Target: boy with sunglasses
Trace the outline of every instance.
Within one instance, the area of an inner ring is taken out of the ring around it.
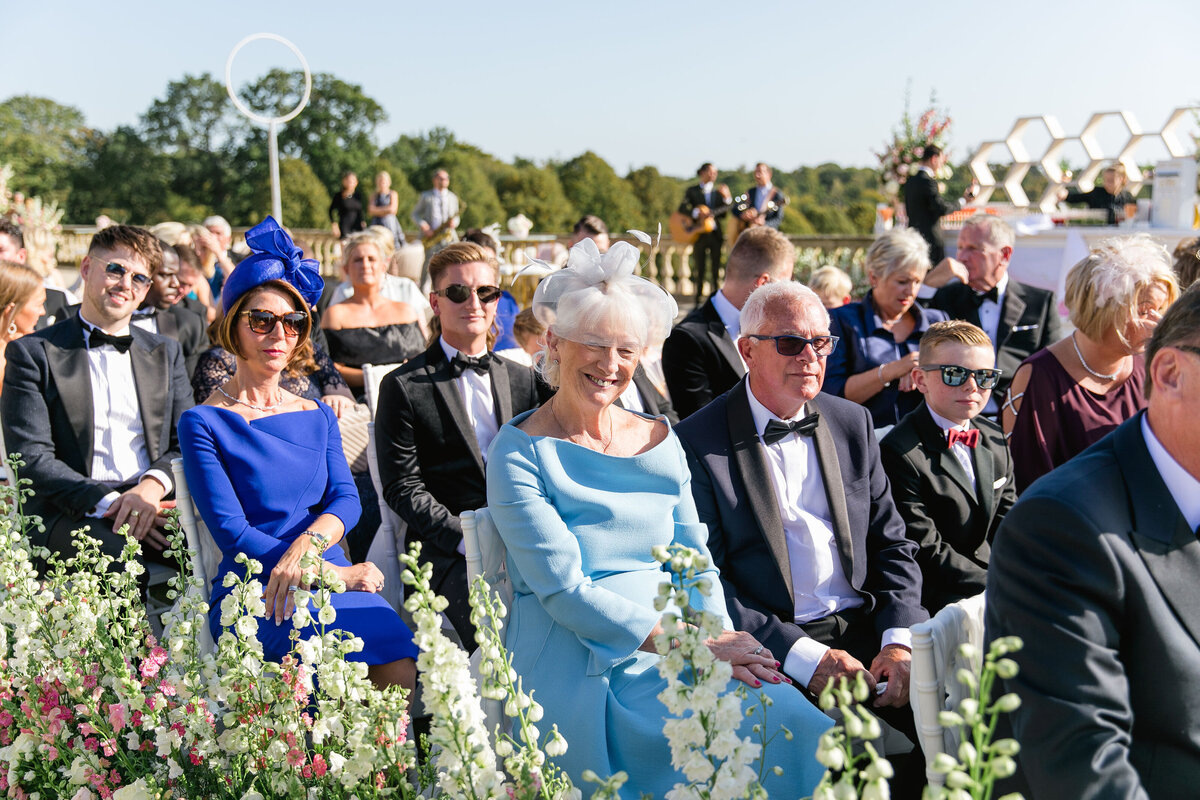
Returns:
[[[912,371],[915,388],[925,396],[925,403],[904,417],[880,442],[882,464],[890,482],[893,499],[906,524],[908,537],[919,545],[917,559],[923,575],[922,604],[932,615],[945,605],[984,591],[992,536],[1016,498],[1011,459],[1000,427],[980,415],[1001,372],[994,368],[996,354],[985,331],[966,321],[952,320],[932,324],[920,340],[919,363]]]

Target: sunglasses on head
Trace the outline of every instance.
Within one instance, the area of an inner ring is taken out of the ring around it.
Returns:
[[[825,357],[831,354],[840,337],[829,335],[822,335],[810,338],[794,335],[769,336],[765,335],[748,335],[748,338],[759,340],[773,340],[778,354],[787,357],[799,356],[810,344],[816,357]]]
[[[951,387],[958,387],[963,385],[969,376],[973,376],[979,389],[993,389],[1003,371],[999,369],[981,369],[973,370],[957,365],[932,365],[919,367],[922,371],[940,370],[943,383]]]
[[[115,262],[109,262],[104,267],[106,275],[114,278],[119,281],[129,274],[132,285],[139,289],[146,289],[151,283],[151,278],[147,275],[135,272],[123,265]]]
[[[241,315],[246,316],[251,331],[257,334],[265,335],[274,331],[277,323],[282,323],[285,334],[296,337],[307,330],[311,318],[306,312],[294,311],[283,314],[277,314],[264,310],[242,310]]]
[[[478,296],[480,303],[485,305],[498,299],[503,292],[498,286],[480,286],[472,288],[462,284],[452,284],[433,293],[439,296],[444,297],[457,304],[466,302],[473,291]]]

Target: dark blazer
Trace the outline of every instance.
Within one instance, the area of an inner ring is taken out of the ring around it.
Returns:
[[[47,287],[44,305],[44,314],[35,322],[35,330],[42,330],[66,318],[68,311],[72,305],[63,291]]]
[[[1001,402],[1018,367],[1031,354],[1061,339],[1061,328],[1055,292],[1020,283],[1010,278],[1002,303],[996,338],[993,344],[997,352],[996,367],[1003,372],[993,393]],[[968,285],[956,282],[940,288],[929,303],[929,307],[943,311],[951,318],[968,321],[978,326],[980,322],[975,292]]]
[[[20,476],[31,479],[36,493],[26,508],[29,513],[41,515],[48,531],[61,519],[80,520],[114,487],[90,478],[94,420],[88,359],[78,314],[74,314],[52,326],[11,342],[6,349],[7,364],[0,404],[6,446],[10,452],[20,452],[26,464]],[[175,427],[182,412],[193,405],[191,391],[179,343],[131,325],[133,340],[130,356],[151,468],[171,474],[171,459],[180,456]]]
[[[375,424],[375,441],[384,500],[408,524],[408,537],[422,542],[422,559],[433,565],[433,588],[449,600],[448,614],[466,645],[473,650],[464,556],[457,549],[463,537],[458,515],[487,505],[484,462],[461,394],[450,373],[450,366],[439,341],[435,341],[426,351],[385,376],[380,385]],[[493,355],[489,372],[498,425],[502,425],[514,416],[537,406],[540,400],[532,369]]]
[[[725,202],[719,190],[720,184],[714,184],[711,196],[711,202],[707,202],[701,186],[697,184],[689,187],[685,190],[685,197],[678,209],[679,212],[689,216],[695,208],[706,205],[714,212],[713,217],[719,221],[729,213],[729,207],[721,208]]]
[[[734,341],[730,337],[710,298],[701,306],[692,310],[672,331],[663,345],[663,370],[674,409],[681,419],[685,419],[733,386],[746,371]]]
[[[672,427],[678,423],[679,419],[674,410],[671,403],[657,388],[646,373],[643,367],[639,364],[633,375],[632,380],[637,389],[641,401],[645,409],[645,413],[655,416],[661,415],[666,417],[668,422]],[[617,405],[621,405],[619,399]]]
[[[178,341],[181,346],[189,379],[194,373],[197,361],[201,353],[208,349],[209,343],[204,319],[194,312],[175,304],[156,313],[156,318],[159,334]]]
[[[977,417],[971,424],[980,431],[980,442],[973,452],[975,487],[955,455],[948,449],[946,435],[931,416],[925,403],[906,416],[880,441],[881,460],[889,481],[895,504],[906,524],[908,537],[918,545],[917,559],[922,571],[922,604],[932,615],[947,604],[984,592],[992,538],[1016,497],[1012,463],[1001,428],[988,420]]]
[[[949,202],[942,197],[937,181],[929,174],[923,171],[918,171],[908,177],[904,185],[905,208],[909,226],[918,231],[930,246],[929,258],[934,267],[945,258],[945,246],[939,227],[940,218],[958,209],[958,204]]]
[[[785,207],[788,202],[787,196],[777,186],[771,186],[774,194],[773,200],[777,207],[772,210],[768,210],[764,213],[763,220],[766,226],[778,229],[782,221]],[[747,192],[748,199],[747,204],[749,208],[757,208],[759,187],[755,184]]]
[[[1032,790],[1026,797],[1153,798],[1196,797],[1200,763],[1200,544],[1168,491],[1146,448],[1139,413],[1105,438],[1031,486],[1007,515],[994,541],[986,603],[987,639],[1016,634],[1024,640],[1024,650],[1015,655],[1021,672],[1002,687],[1022,697],[1021,707],[1009,716],[1021,749],[1016,768]]]
[[[747,396],[746,379],[675,428],[687,454],[699,517],[709,528],[709,547],[720,572],[729,612],[736,629],[749,632],[777,655],[785,654],[805,632],[794,621],[794,593],[782,520],[762,446],[755,429]],[[822,393],[807,405],[822,416],[814,437],[842,565],[851,586],[865,599],[864,608],[875,626],[876,653],[884,630],[895,627],[908,627],[929,617],[920,604],[921,572],[914,558],[917,547],[904,536],[904,525],[894,506],[882,467],[870,417],[863,406]]]

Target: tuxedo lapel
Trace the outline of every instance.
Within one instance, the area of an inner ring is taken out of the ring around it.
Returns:
[[[1020,284],[1011,279],[1005,293],[1004,302],[997,328],[996,344],[997,350],[1008,337],[1010,333],[1020,320],[1026,308],[1026,304]]]
[[[429,356],[425,367],[438,398],[446,407],[453,420],[456,431],[462,439],[482,473],[484,469],[484,462],[460,391],[450,372],[450,365],[439,342],[435,342],[427,352]]]
[[[164,342],[158,341],[141,329],[132,332],[135,340],[129,350],[137,398],[143,426],[147,452],[151,461],[155,461],[163,452],[162,434],[165,408],[164,398],[170,396],[169,375]]]
[[[500,359],[494,356],[490,359],[489,374],[498,425],[502,425],[512,418],[512,400],[507,365],[501,363]]]
[[[93,455],[94,410],[88,357],[81,326],[77,315],[72,317],[62,336],[55,337],[57,341],[47,341],[46,354],[49,371],[53,377],[60,401],[70,422],[84,462],[80,467],[84,474],[89,474]]]
[[[708,335],[722,357],[738,377],[745,375],[745,366],[738,352],[736,344],[730,337],[710,298],[703,308],[703,313],[708,323]]]
[[[923,404],[920,408],[920,413],[917,419],[919,432],[923,443],[930,456],[931,461],[960,486],[966,497],[977,503],[976,490],[964,468],[947,445],[946,433],[931,417],[927,406]],[[976,461],[980,447],[975,447],[973,457]]]
[[[995,507],[995,457],[989,443],[986,431],[980,430],[978,447],[974,448],[973,461],[975,471],[977,490],[977,498],[982,510],[983,516],[986,520],[991,520]]]
[[[159,310],[155,315],[158,332],[161,335],[178,340],[180,328],[178,319],[170,309]]]
[[[762,446],[756,431],[747,396],[748,386],[744,378],[728,395],[727,414],[734,458],[747,493],[748,501],[783,579],[789,598],[794,597],[789,557],[778,500],[774,492]]]
[[[842,473],[832,430],[828,422],[818,425],[813,437],[816,446],[818,458],[832,519],[834,536],[837,543],[844,573],[847,577],[855,575],[853,557],[855,550],[851,534],[844,485],[844,477]],[[808,403],[812,411],[821,412],[819,400],[815,398]]]

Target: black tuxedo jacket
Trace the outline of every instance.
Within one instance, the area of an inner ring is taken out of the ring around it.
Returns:
[[[178,341],[181,346],[188,376],[193,375],[199,355],[209,348],[205,320],[194,312],[178,305],[173,305],[164,310],[159,310],[155,316],[159,334]]]
[[[709,547],[720,572],[729,612],[736,628],[750,633],[777,655],[786,653],[805,632],[794,621],[795,606],[789,557],[779,506],[750,410],[746,379],[675,428],[688,457],[699,518],[709,527]],[[864,598],[864,610],[875,625],[876,653],[884,630],[895,627],[908,627],[929,617],[920,604],[921,572],[914,558],[916,546],[905,537],[903,523],[895,508],[882,467],[869,413],[861,405],[822,393],[807,405],[822,416],[814,438],[842,566],[850,585]]]
[[[484,462],[461,394],[454,381],[440,341],[435,341],[426,351],[385,376],[380,385],[375,424],[375,441],[384,500],[408,525],[408,536],[422,542],[422,558],[433,565],[434,589],[447,598],[456,629],[463,633],[458,621],[470,619],[464,557],[457,549],[463,537],[458,515],[487,505]],[[493,355],[489,372],[497,421],[500,426],[516,415],[537,406],[541,400],[532,369]]]
[[[11,342],[6,349],[7,364],[0,403],[5,442],[9,452],[20,452],[26,464],[20,476],[31,479],[36,493],[26,510],[42,517],[48,531],[61,519],[81,520],[114,486],[91,478],[94,419],[89,364],[79,317],[73,314],[55,325]],[[171,474],[171,460],[180,455],[175,427],[182,412],[193,405],[190,386],[179,343],[131,325],[133,343],[129,352],[151,468]]]
[[[1003,371],[996,388],[992,391],[999,400],[1006,393],[1013,376],[1020,364],[1033,353],[1061,339],[1061,326],[1054,292],[1020,283],[1010,278],[1002,303],[996,338],[993,344],[996,350],[996,367]],[[975,292],[970,286],[957,282],[938,289],[928,306],[946,312],[950,318],[968,321],[978,326],[980,322]]]
[[[35,330],[42,330],[66,318],[72,305],[63,291],[47,287],[44,308],[45,313],[35,322]]]
[[[672,403],[681,420],[686,418],[732,387],[746,371],[734,341],[730,337],[710,298],[701,306],[691,311],[672,331],[663,345],[663,370]]]
[[[935,266],[945,258],[945,248],[938,224],[941,217],[959,209],[957,203],[948,202],[941,195],[937,181],[929,174],[923,171],[918,171],[908,178],[904,185],[905,208],[909,226],[918,231],[930,246],[930,261]]]
[[[778,229],[783,219],[784,207],[788,201],[786,195],[777,187],[773,186],[771,190],[774,194],[773,199],[776,205],[774,209],[765,211],[763,219],[766,226]],[[761,188],[756,185],[747,190],[748,206],[752,208],[758,208],[758,193]]]
[[[1200,763],[1200,543],[1164,483],[1146,447],[1139,413],[1099,442],[1029,487],[1001,524],[993,546],[986,602],[987,639],[1016,634],[1024,640],[1024,649],[1012,657],[1020,664],[1020,674],[1004,683],[1003,691],[1015,691],[1024,701],[1010,719],[1021,748],[1016,767],[1032,789],[1026,797],[1153,798],[1196,797]]]
[[[984,592],[990,553],[990,544],[1001,521],[1016,499],[1012,463],[1001,428],[988,420],[977,417],[971,424],[980,431],[980,439],[972,458],[976,479],[974,489],[965,470],[948,446],[945,433],[932,418],[926,403],[909,413],[880,441],[881,460],[889,481],[895,504],[906,524],[908,537],[918,545],[917,559],[922,571],[922,605],[932,614],[948,604]]]
[[[661,415],[666,417],[668,422],[672,427],[678,423],[679,419],[673,408],[671,403],[657,388],[646,373],[643,367],[639,364],[631,378],[638,392],[639,397],[645,409],[645,413],[655,416]],[[617,405],[622,405],[619,400]]]
[[[711,196],[711,202],[706,200],[701,186],[697,184],[689,187],[685,191],[684,202],[679,206],[678,211],[686,215],[690,216],[695,208],[702,206],[707,206],[714,211],[714,217],[719,221],[728,214],[729,208],[719,208],[726,205],[725,201],[719,190],[720,184],[714,184]]]

